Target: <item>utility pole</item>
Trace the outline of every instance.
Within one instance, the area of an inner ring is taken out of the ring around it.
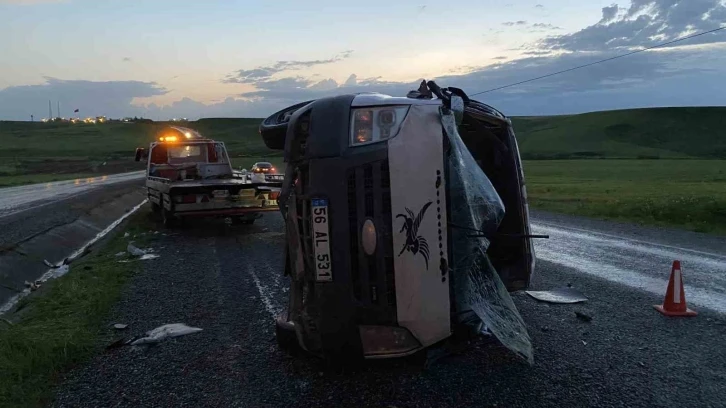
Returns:
[[[58,100],[57,103],[57,117],[59,118],[61,117],[60,110],[60,105]]]
[[[49,116],[48,120],[51,121],[52,121],[53,117],[52,110],[51,100],[49,100]]]
[[[32,114],[30,115],[31,119],[31,122],[34,122],[34,115]]]

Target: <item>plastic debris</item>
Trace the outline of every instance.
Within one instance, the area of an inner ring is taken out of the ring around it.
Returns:
[[[130,233],[129,232],[125,232],[124,237],[125,238],[129,237]]]
[[[69,272],[69,266],[68,264],[64,264],[59,266],[59,267],[54,269],[52,276],[53,278],[57,278],[62,276]]]
[[[154,254],[149,254],[147,253],[139,258],[139,260],[149,260],[158,258],[161,256]]]
[[[142,250],[135,246],[131,243],[129,243],[127,247],[127,251],[133,256],[138,256],[140,257],[146,254],[146,251]]]
[[[57,269],[70,264],[70,262],[69,258],[64,258],[64,259],[61,263],[57,264],[53,264],[48,261],[44,259],[43,262],[46,266],[52,269]]]
[[[165,324],[147,332],[142,335],[119,340],[106,347],[109,349],[128,345],[136,346],[150,344],[156,344],[169,338],[173,338],[190,334],[202,331],[202,328],[191,327],[183,323],[174,323],[172,324]]]
[[[153,343],[158,343],[168,338],[172,338],[190,334],[202,331],[202,328],[191,327],[183,323],[176,323],[172,324],[167,324],[156,328],[146,333],[146,336],[141,338],[136,339],[129,344],[134,345]]]
[[[568,286],[569,287],[545,291],[525,291],[525,293],[537,300],[550,303],[565,304],[584,302],[588,300],[580,291]]]
[[[116,324],[114,324],[113,327],[118,330],[123,330],[127,328],[128,326],[129,325],[118,323]]]
[[[126,255],[126,252],[119,252],[114,255],[117,257],[122,257]]]
[[[42,283],[38,281],[34,282],[25,281],[24,283],[27,288],[31,291],[35,291],[40,288],[41,284]]]

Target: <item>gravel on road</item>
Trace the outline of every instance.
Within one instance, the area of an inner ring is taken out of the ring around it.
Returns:
[[[202,223],[156,237],[152,245],[161,258],[142,262],[142,271],[134,279],[107,323],[128,323],[127,334],[139,334],[163,324],[181,322],[204,331],[176,338],[146,349],[122,348],[101,354],[86,365],[71,372],[57,390],[54,407],[172,406],[251,407],[342,407],[363,406],[386,407],[532,407],[653,407],[726,407],[726,316],[703,308],[696,318],[668,319],[656,312],[651,305],[662,302],[660,297],[550,262],[539,261],[531,289],[546,290],[571,284],[589,297],[588,302],[571,305],[542,304],[521,292],[513,296],[528,328],[534,346],[535,364],[530,367],[499,346],[485,340],[473,342],[466,351],[445,358],[426,368],[418,358],[366,362],[363,366],[339,371],[327,371],[319,361],[309,356],[291,357],[276,348],[273,315],[285,306],[287,280],[283,276],[282,220],[278,214],[268,214],[252,226],[226,227],[220,223]],[[578,318],[576,312],[593,317],[589,323]]]

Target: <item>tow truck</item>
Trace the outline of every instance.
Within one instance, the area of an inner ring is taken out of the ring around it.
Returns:
[[[160,133],[158,140],[151,143],[148,149],[136,148],[135,161],[147,160],[146,187],[153,211],[160,214],[163,224],[168,227],[174,226],[179,221],[189,217],[223,217],[228,224],[237,221],[244,224],[251,224],[265,212],[280,210],[277,202],[284,175],[267,175],[262,179],[249,180],[243,175],[233,170],[224,142],[208,139],[193,129],[177,126],[171,126]]]

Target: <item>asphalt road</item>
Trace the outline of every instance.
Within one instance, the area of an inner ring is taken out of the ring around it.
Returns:
[[[291,357],[277,349],[272,318],[286,303],[286,281],[282,276],[282,220],[278,214],[267,214],[254,225],[225,229],[223,225],[205,223],[166,235],[158,234],[151,245],[162,257],[141,263],[142,271],[133,280],[108,323],[129,323],[129,334],[138,334],[165,323],[182,322],[202,328],[201,332],[173,339],[145,350],[123,348],[97,356],[91,363],[70,373],[58,389],[54,407],[171,406],[268,407],[288,406],[461,407],[582,407],[586,406],[643,407],[726,407],[726,317],[717,298],[722,297],[726,247],[722,238],[536,213],[535,232],[551,233],[551,240],[537,242],[539,259],[532,289],[549,289],[571,284],[589,296],[588,302],[576,305],[552,305],[538,302],[521,292],[513,297],[528,327],[534,347],[535,365],[528,366],[494,343],[483,340],[472,343],[469,349],[424,368],[419,358],[369,362],[362,367],[340,372],[327,370],[312,357]],[[682,258],[688,300],[699,313],[699,317],[674,319],[661,316],[651,307],[662,300],[673,256]],[[575,310],[593,317],[589,324],[578,319]],[[710,248],[699,255],[689,245]],[[680,247],[674,244],[681,238],[691,239]],[[108,330],[109,341],[120,334]]]
[[[115,174],[78,179],[4,188],[0,189],[0,219],[9,216],[31,209],[38,208],[88,192],[120,183],[124,183],[142,178],[145,171]]]
[[[23,282],[36,280],[47,271],[44,260],[56,263],[70,255],[98,233],[144,199],[142,179],[132,173],[118,177],[110,176],[105,180],[99,179],[95,181],[83,179],[77,187],[73,181],[37,185],[0,189],[0,310],[23,289]]]

